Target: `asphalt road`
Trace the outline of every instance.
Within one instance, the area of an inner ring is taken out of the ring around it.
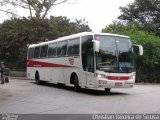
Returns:
[[[36,85],[33,80],[19,80],[13,79],[9,81],[11,82],[3,85],[0,84],[0,113],[3,114],[9,113],[18,114],[94,114],[98,113],[117,114],[142,114],[140,113],[147,114],[160,113],[160,85],[136,85],[132,88],[118,89],[111,89],[111,93],[107,94],[102,90],[93,90],[81,89],[81,92],[77,93],[74,91],[73,87],[59,87],[55,85],[51,84],[41,85]]]

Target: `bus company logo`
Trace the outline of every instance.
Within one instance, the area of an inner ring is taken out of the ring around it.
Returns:
[[[70,64],[73,65],[74,63],[74,58],[70,58],[68,59]]]

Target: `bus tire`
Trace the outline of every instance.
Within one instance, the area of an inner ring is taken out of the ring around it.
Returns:
[[[77,75],[74,75],[74,90],[77,92],[79,92],[80,89],[79,82]]]
[[[37,71],[35,74],[35,81],[37,85],[40,85],[41,83],[39,76],[39,73]]]
[[[108,93],[110,92],[111,88],[105,88],[105,92]]]

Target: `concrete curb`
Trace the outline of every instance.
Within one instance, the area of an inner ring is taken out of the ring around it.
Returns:
[[[10,79],[23,80],[32,80],[26,77],[10,77]]]

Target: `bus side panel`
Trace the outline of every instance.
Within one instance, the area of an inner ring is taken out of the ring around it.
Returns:
[[[41,67],[37,70],[39,70],[40,78],[41,80],[46,81],[51,81],[51,77],[53,69],[52,67]]]
[[[27,70],[27,78],[31,79],[35,79],[35,75],[37,68],[33,67],[28,67]]]
[[[63,68],[56,68],[54,71],[54,73],[52,77],[53,80],[58,83],[64,83],[63,70]]]
[[[73,62],[74,61],[72,66],[74,67],[72,67],[64,68],[63,72],[64,70],[64,76],[65,80],[63,81],[67,84],[70,84],[70,80],[71,76],[72,73],[76,73],[78,77],[79,81],[79,85],[84,87],[85,85],[86,87],[86,78],[85,73],[82,68],[81,57],[78,56],[78,57],[66,57],[66,61],[67,61],[69,62],[65,64],[71,65],[69,59],[72,58]]]
[[[65,59],[65,63],[69,66],[71,67],[65,67],[63,68],[63,72],[64,78],[63,76],[64,81],[66,84],[70,84],[70,80],[71,76],[72,73],[76,73],[77,75],[78,76],[79,76],[80,62],[80,60],[78,56],[77,58],[71,57],[66,57]]]
[[[70,84],[70,79],[72,72],[78,71],[76,70],[72,71],[74,70],[71,68],[65,68],[64,72],[64,76],[65,80],[64,80],[66,84],[70,85],[68,84]]]
[[[87,87],[87,82],[86,75],[85,71],[81,68],[79,71],[79,85],[83,87]]]
[[[70,83],[71,74],[74,73],[78,76],[79,84],[79,86],[86,87],[86,78],[84,73],[82,69],[78,68],[73,68],[75,69],[69,68],[68,68],[64,70],[64,73],[65,83],[69,85]]]

